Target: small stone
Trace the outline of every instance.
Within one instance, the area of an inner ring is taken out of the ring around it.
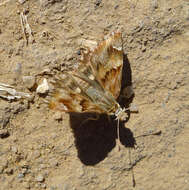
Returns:
[[[13,173],[13,169],[11,168],[7,168],[5,171],[6,174],[8,175],[12,175]]]
[[[72,54],[68,54],[66,58],[67,61],[69,61],[73,59],[73,55]]]
[[[142,52],[145,52],[146,50],[146,48],[143,44],[141,48]]]
[[[22,160],[20,163],[20,165],[23,169],[24,168],[28,169],[29,167],[28,162],[26,160]]]
[[[28,169],[27,168],[23,168],[21,172],[24,176],[26,173],[28,173]]]
[[[46,75],[50,74],[51,70],[48,68],[43,69],[39,74],[42,75],[43,75],[48,74]]]
[[[96,7],[100,6],[100,5],[102,1],[103,0],[96,0],[95,5]]]
[[[65,13],[67,9],[66,5],[65,7],[64,5],[61,11],[63,13]]]
[[[23,76],[22,79],[25,87],[29,89],[33,88],[35,84],[35,77],[31,76]]]
[[[131,103],[129,108],[131,112],[139,113],[138,112],[138,110],[137,105],[136,105],[132,103]]]
[[[43,182],[45,180],[43,175],[41,174],[40,174],[36,177],[36,181],[39,182]]]
[[[42,83],[37,87],[36,92],[39,94],[46,94],[49,90],[49,86],[47,80],[48,79],[44,79]]]
[[[29,7],[25,7],[27,8],[24,8],[23,12],[25,15],[29,13]]]
[[[10,135],[7,129],[1,129],[0,132],[0,138],[5,138],[9,136]]]
[[[38,168],[39,168],[39,170],[45,169],[47,166],[44,164],[40,164]]]
[[[11,151],[16,154],[18,151],[17,147],[13,146],[12,148],[11,146]]]
[[[36,150],[32,152],[30,152],[30,154],[28,156],[27,160],[28,158],[28,162],[29,161],[33,159],[36,159],[40,157],[41,155],[40,151]]]
[[[81,55],[81,50],[78,50],[77,53],[77,55]]]
[[[29,182],[24,182],[22,183],[23,185],[26,189],[30,189],[30,185]]]
[[[54,167],[58,166],[58,161],[54,159],[53,159],[49,161],[49,165],[54,168]]]
[[[119,5],[115,5],[114,8],[114,9],[118,9]]]
[[[41,187],[45,189],[46,189],[47,185],[44,183],[40,185],[42,186]]]
[[[26,0],[19,0],[17,1],[21,4],[24,4]]]
[[[158,8],[158,4],[157,0],[152,0],[152,8],[153,10]]]
[[[171,158],[172,156],[172,154],[168,154],[168,157]]]
[[[60,121],[61,119],[62,121],[62,114],[60,112],[56,112],[53,116],[54,120]]]
[[[19,179],[24,178],[24,174],[23,173],[19,173],[18,176]]]
[[[177,88],[177,84],[175,80],[171,81],[170,85],[170,89],[175,90]]]

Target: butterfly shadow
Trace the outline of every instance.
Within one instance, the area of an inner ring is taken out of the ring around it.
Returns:
[[[98,120],[87,120],[90,118],[95,118],[96,115],[91,113],[85,113],[81,114],[71,113],[70,115],[71,127],[73,131],[75,139],[75,144],[78,152],[78,156],[82,163],[86,165],[94,165],[105,159],[109,152],[116,146],[117,132],[117,121],[116,121],[112,119],[108,120],[107,115],[99,115],[99,116]],[[124,123],[120,121],[120,140],[122,144],[126,147],[134,147],[135,141],[133,134],[130,129],[124,127]],[[88,122],[82,122],[86,120]]]
[[[112,118],[108,119],[107,115],[103,114],[100,114],[98,119],[94,120],[96,118],[96,114],[90,113],[81,113],[83,114],[75,113],[70,113],[70,125],[73,131],[75,139],[75,144],[78,152],[78,156],[82,163],[86,165],[94,165],[105,159],[110,151],[116,146],[117,132],[117,122]],[[129,120],[130,116],[130,112],[128,110],[128,119],[124,122],[120,121],[120,140],[122,144],[126,147],[134,147],[135,143],[135,138],[134,140],[133,134],[131,130],[125,127],[125,123]],[[124,55],[124,59],[122,79],[122,86],[121,91],[124,87],[133,85],[132,84],[131,70],[129,62],[126,55]],[[119,98],[119,102],[121,106],[126,107],[133,101],[134,95],[129,99]]]

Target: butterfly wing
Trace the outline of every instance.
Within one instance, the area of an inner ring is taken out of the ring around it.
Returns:
[[[110,114],[114,113],[118,105],[115,99],[119,96],[120,89],[121,85],[121,77],[123,62],[122,41],[120,33],[116,33],[108,39],[104,41],[93,51],[89,51],[83,55],[83,60],[80,61],[79,66],[75,71],[69,72],[66,73],[64,78],[60,77],[60,78],[56,80],[55,87],[56,90],[50,103],[50,108],[66,112],[88,112],[105,113]]]
[[[93,76],[90,70],[90,67],[84,67],[81,65],[82,68],[79,69],[79,71],[71,72],[66,73],[64,78],[62,78],[56,79],[56,81],[54,85],[55,87],[55,91],[53,95],[51,95],[50,108],[66,112],[88,112],[105,113],[110,114],[112,110],[113,113],[117,107],[117,103],[112,95],[107,91],[105,91],[95,78]]]
[[[118,96],[119,96],[121,87],[122,72],[123,62],[122,38],[121,33],[114,33],[114,34],[110,36],[107,40],[105,40],[99,44],[99,46],[91,53],[90,60],[91,67],[95,77],[99,82],[102,86],[102,87],[108,91],[113,95],[116,100]]]
[[[75,78],[72,75],[72,73],[67,73],[62,77],[56,78],[56,79],[54,83],[54,91],[52,95],[51,93],[51,99],[49,105],[50,108],[53,109],[65,112],[76,112],[80,113],[85,112],[91,112],[102,113],[103,111],[99,106],[95,104],[87,94],[85,91],[85,87],[86,89],[88,85],[88,83],[77,78],[77,82]]]

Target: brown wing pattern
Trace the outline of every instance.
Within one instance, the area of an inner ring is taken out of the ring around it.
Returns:
[[[115,33],[107,39],[100,43],[98,47],[91,54],[90,61],[91,67],[95,76],[95,77],[103,87],[103,88],[107,90],[116,98],[119,96],[121,85],[123,61],[122,39],[121,33]]]
[[[49,106],[52,110],[53,109],[66,112],[81,112],[79,113],[86,112],[91,112],[102,113],[103,111],[99,106],[95,104],[85,92],[85,88],[87,88],[88,84],[88,83],[78,78],[76,83],[75,79],[69,74],[68,73],[64,79],[62,78],[56,79],[56,81],[54,84],[56,90],[55,91],[51,96],[52,97]]]

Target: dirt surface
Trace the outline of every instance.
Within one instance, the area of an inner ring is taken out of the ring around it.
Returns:
[[[0,82],[14,86],[19,91],[26,92],[32,95],[33,99],[28,100],[8,101],[0,98],[0,190],[44,189],[51,190],[84,190],[88,189],[101,190],[120,190],[124,189],[149,190],[189,190],[189,153],[188,149],[189,137],[189,27],[189,0],[140,0],[136,1],[122,0],[118,1],[108,0],[42,0],[38,1],[32,0],[0,0]],[[131,113],[129,119],[121,128],[121,141],[123,145],[118,153],[116,142],[116,122],[109,123],[105,116],[101,116],[98,121],[91,121],[85,125],[79,126],[86,115],[70,115],[49,110],[44,102],[45,96],[39,96],[36,92],[36,87],[45,76],[37,76],[45,70],[53,75],[66,69],[73,69],[80,58],[80,48],[84,39],[99,41],[103,36],[117,30],[122,30],[124,44],[124,52],[127,56],[131,71],[132,77],[129,82],[133,85],[135,95],[132,102],[138,106],[139,114]],[[21,13],[27,16],[28,22],[33,34],[27,41],[22,30],[20,18]],[[161,130],[161,135],[146,136],[136,137],[148,133],[155,132]],[[132,172],[134,173],[136,185],[133,189]]]

